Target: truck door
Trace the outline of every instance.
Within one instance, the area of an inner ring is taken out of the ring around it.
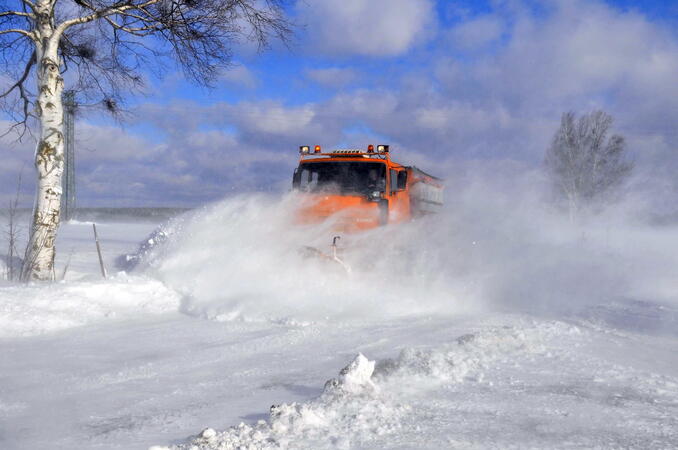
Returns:
[[[389,206],[389,222],[394,223],[401,222],[410,219],[410,212],[409,197],[407,191],[407,171],[403,169],[389,169],[389,189],[390,193]]]

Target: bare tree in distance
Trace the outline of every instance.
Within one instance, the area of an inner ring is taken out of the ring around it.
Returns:
[[[231,64],[233,45],[242,40],[254,41],[261,50],[275,38],[286,42],[292,30],[284,12],[285,0],[3,0],[0,5],[0,79],[10,79],[9,83],[0,87],[0,106],[13,120],[12,130],[17,131],[20,138],[35,125],[36,148],[35,162],[38,178],[35,205],[22,272],[23,280],[48,280],[53,278],[56,235],[60,219],[61,182],[64,158],[64,149],[62,93],[66,84],[77,93],[79,103],[95,103],[115,114],[125,96],[141,87],[145,69],[161,76],[170,60],[176,62],[188,77],[199,84],[209,86],[223,69]]]
[[[563,114],[560,125],[546,153],[545,164],[552,181],[557,198],[566,202],[571,222],[574,221],[583,208],[598,205],[617,196],[620,189],[631,173],[634,166],[627,156],[627,146],[624,138],[616,133],[608,137],[613,118],[601,110],[597,110],[577,118],[573,112]]]

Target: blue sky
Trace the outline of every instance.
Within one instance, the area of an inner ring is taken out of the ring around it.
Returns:
[[[186,82],[179,71],[169,71],[161,81],[149,76],[145,95],[127,99],[132,114],[123,128],[103,116],[83,115],[78,120],[77,179],[80,205],[92,206],[197,205],[239,191],[287,189],[298,146],[304,144],[365,146],[369,143],[390,143],[397,158],[448,178],[460,167],[485,162],[489,164],[518,165],[528,171],[539,166],[562,113],[571,110],[579,113],[602,107],[616,118],[615,130],[627,136],[640,175],[654,180],[658,190],[675,196],[678,104],[678,1],[526,0],[468,1],[400,0],[305,0],[290,4],[289,13],[300,28],[289,49],[275,43],[269,50],[258,54],[247,41],[235,47],[235,67],[223,73],[211,91]],[[0,169],[0,201],[8,199],[20,167],[26,166],[24,179],[29,179],[33,143],[14,144],[4,139],[9,157]],[[30,203],[32,179],[24,190],[24,202]]]

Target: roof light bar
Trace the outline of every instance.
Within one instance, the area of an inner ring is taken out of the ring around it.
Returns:
[[[302,154],[309,154],[310,152],[310,147],[308,146],[300,146],[299,149],[299,153]]]
[[[389,145],[378,145],[377,147],[377,151],[380,153],[389,153]]]
[[[321,147],[320,145],[316,145],[314,148],[314,153],[321,153]]]
[[[368,146],[367,152],[369,153],[373,153],[374,151],[374,145],[371,144],[369,145]]]

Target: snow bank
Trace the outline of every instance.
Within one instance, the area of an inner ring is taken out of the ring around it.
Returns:
[[[0,287],[0,337],[27,336],[40,334],[113,319],[127,319],[136,318],[143,314],[157,314],[177,310],[180,303],[179,295],[167,288],[159,281],[142,277],[128,277],[123,274],[105,281],[43,284]]]
[[[477,333],[462,336],[443,348],[421,351],[413,349],[404,350],[398,358],[377,363],[360,354],[347,366],[341,370],[338,378],[329,380],[320,396],[308,402],[276,405],[271,408],[269,421],[260,420],[253,426],[242,423],[223,432],[207,428],[187,444],[170,447],[176,449],[221,450],[247,448],[265,449],[282,448],[362,448],[379,439],[384,439],[404,426],[413,407],[412,402],[421,402],[421,392],[445,384],[481,380],[483,370],[498,360],[508,360],[516,356],[546,352],[545,344],[551,339],[565,335],[582,333],[576,327],[557,322],[531,326],[491,328]],[[151,447],[157,450],[169,447]]]

